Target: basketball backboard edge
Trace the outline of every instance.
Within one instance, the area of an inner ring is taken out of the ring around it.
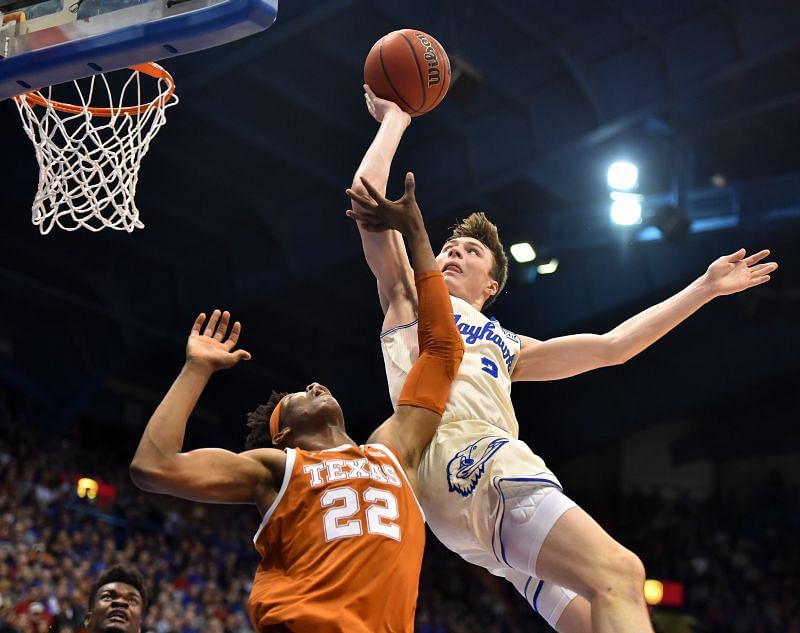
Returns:
[[[163,59],[222,45],[269,28],[277,18],[278,0],[119,0],[114,2],[103,1],[103,11],[92,15],[81,15],[81,2],[58,0],[57,10],[47,15],[27,19],[18,13],[35,13],[35,4],[30,8],[16,9],[14,5],[34,4],[24,0],[2,0],[0,4],[0,13],[4,14],[5,23],[0,25],[0,99],[6,99],[24,92],[134,65]]]

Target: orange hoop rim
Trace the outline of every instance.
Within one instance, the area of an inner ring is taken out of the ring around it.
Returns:
[[[173,97],[175,90],[175,82],[170,73],[160,65],[153,62],[130,66],[130,70],[142,73],[159,80],[164,80],[167,84],[167,90],[150,102],[136,106],[130,106],[117,108],[105,107],[95,107],[78,105],[46,99],[39,90],[26,93],[16,96],[14,100],[25,100],[43,107],[51,107],[57,111],[70,114],[80,114],[87,111],[98,117],[110,118],[114,116],[125,115],[140,115],[153,105],[159,103],[165,103]]]

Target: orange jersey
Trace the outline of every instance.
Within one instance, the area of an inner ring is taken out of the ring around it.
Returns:
[[[412,633],[425,535],[423,515],[401,465],[391,450],[379,443],[359,447],[347,445],[320,451],[288,450],[284,480],[276,499],[264,516],[253,542],[262,559],[257,569],[248,607],[255,631],[288,630],[297,633]]]

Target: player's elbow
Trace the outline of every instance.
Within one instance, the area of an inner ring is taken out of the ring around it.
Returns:
[[[151,476],[146,467],[135,459],[129,466],[129,475],[133,483],[139,488],[146,491],[150,491],[152,484]]]
[[[621,365],[625,363],[635,355],[632,351],[624,338],[612,333],[608,333],[601,336],[599,355],[600,362],[605,366],[612,366]]]
[[[153,463],[136,456],[129,466],[129,474],[132,481],[137,487],[147,492],[159,492],[163,487],[165,476],[165,469],[159,467]]]
[[[444,336],[440,338],[434,337],[433,341],[426,349],[424,353],[434,359],[440,366],[444,375],[451,381],[455,378],[461,363],[464,353],[464,347],[463,340],[460,335],[456,332],[456,336]]]

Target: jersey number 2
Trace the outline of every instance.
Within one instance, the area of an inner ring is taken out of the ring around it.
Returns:
[[[498,378],[499,373],[497,364],[493,361],[487,357],[481,357],[482,366],[482,370],[490,375],[494,378]]]
[[[330,508],[323,516],[324,531],[327,542],[342,538],[357,537],[363,534],[362,520],[354,517],[360,508],[359,494],[351,487],[338,487],[327,490],[321,497],[322,508]],[[401,527],[392,521],[399,518],[397,497],[388,490],[370,487],[362,493],[366,508],[365,514],[368,533],[380,535],[401,541]]]

